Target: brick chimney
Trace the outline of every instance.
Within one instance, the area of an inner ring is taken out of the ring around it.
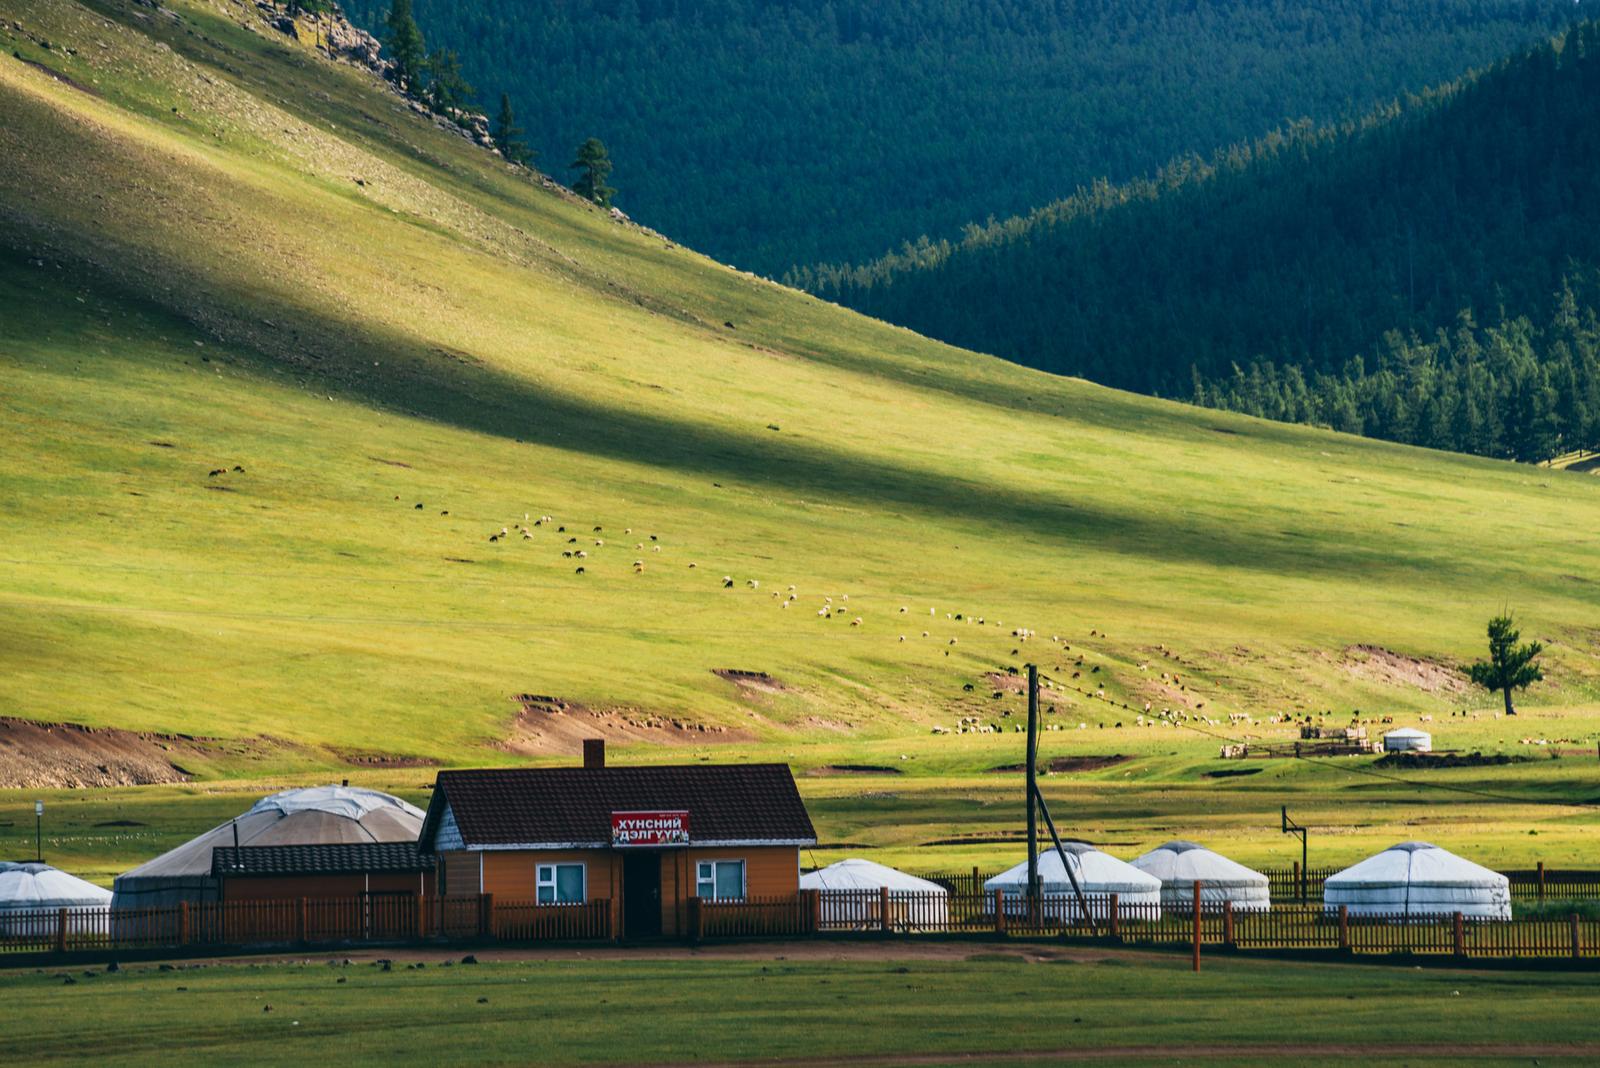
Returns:
[[[583,768],[588,769],[603,769],[605,765],[605,743],[603,739],[584,739],[583,744]]]

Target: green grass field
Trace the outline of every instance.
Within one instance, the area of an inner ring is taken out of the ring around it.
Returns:
[[[881,959],[791,959],[767,946],[748,953],[676,960],[564,955],[562,959],[406,969],[404,954],[390,973],[365,962],[331,968],[323,958],[302,964],[230,965],[166,972],[141,964],[113,974],[72,971],[78,982],[66,987],[59,970],[0,973],[11,1043],[39,1063],[141,1064],[156,1058],[228,1064],[387,1064],[415,1058],[462,1063],[743,1063],[782,1058],[797,1064],[1059,1062],[1065,1055],[1133,1064],[1223,1063],[1592,1064],[1600,1036],[1591,1008],[1593,977],[1580,974],[1487,974],[1374,966],[1325,966],[1213,959],[1195,976],[1181,956],[1064,954],[1043,946],[988,952],[957,947],[936,957],[898,958],[889,946]]]
[[[1296,852],[1275,830],[1281,802],[1316,827],[1319,864],[1424,833],[1494,863],[1593,863],[1594,771],[1585,758],[1600,737],[1600,588],[1593,573],[1600,484],[1574,473],[1438,454],[1130,396],[948,348],[725,268],[543,186],[404,107],[369,77],[290,43],[231,0],[178,0],[163,12],[99,0],[0,0],[0,715],[218,738],[181,761],[198,783],[148,789],[0,791],[0,846],[26,852],[34,795],[50,799],[52,854],[100,879],[240,810],[270,786],[348,776],[420,797],[432,771],[361,764],[362,759],[460,764],[572,758],[579,733],[610,733],[615,760],[784,758],[801,770],[869,763],[905,773],[802,778],[830,859],[864,847],[886,861],[950,868],[1015,860],[1014,843],[927,843],[1018,831],[1020,784],[987,768],[1021,759],[1018,735],[930,735],[968,715],[1010,730],[1023,703],[988,677],[1034,659],[1063,687],[1048,694],[1046,755],[1131,756],[1100,771],[1049,779],[1063,825],[1127,852],[1181,833],[1225,842],[1245,861],[1286,863]],[[1422,774],[1478,795],[1397,784],[1324,767],[1275,761],[1248,778],[1216,779],[1218,738],[1183,726],[1145,726],[1114,702],[1186,710],[1223,734],[1290,739],[1279,712],[1432,720],[1438,746],[1535,757],[1530,763]],[[1515,722],[1442,670],[1477,655],[1484,619],[1509,604],[1549,647],[1548,674]],[[517,694],[551,695],[614,716],[518,723]],[[770,672],[764,685],[729,682],[717,669]]]

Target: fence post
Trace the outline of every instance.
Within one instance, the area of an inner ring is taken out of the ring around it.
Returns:
[[[1348,907],[1340,904],[1338,913],[1339,935],[1339,949],[1344,950],[1350,950],[1350,944],[1348,918]]]
[[[187,945],[190,940],[190,911],[189,902],[182,900],[179,904],[179,932],[178,939],[179,945]]]
[[[1234,920],[1234,913],[1231,899],[1224,901],[1223,915],[1224,921],[1224,942],[1228,947],[1233,948],[1235,943]]]
[[[1544,901],[1546,888],[1545,867],[1543,860],[1537,862],[1536,870],[1537,874],[1537,900],[1542,903]]]
[[[414,921],[415,933],[418,940],[426,939],[426,931],[425,908],[429,899],[422,894],[418,894],[411,899],[414,907]]]
[[[887,934],[891,929],[890,904],[890,889],[886,886],[880,886],[879,902],[880,912],[880,931]]]
[[[480,907],[479,924],[479,936],[486,939],[494,937],[494,894],[482,894],[479,900]]]
[[[1006,931],[1006,918],[1004,908],[1004,889],[998,886],[994,891],[995,929],[997,934],[1004,935]]]
[[[306,942],[309,937],[309,900],[306,896],[299,899],[299,904],[296,922],[296,939],[300,942]]]
[[[1570,915],[1571,953],[1574,959],[1580,959],[1582,950],[1580,918],[1576,912]]]
[[[1293,884],[1292,891],[1297,889],[1303,905],[1306,898],[1306,889],[1305,884],[1302,878],[1301,866],[1299,861],[1293,861]]]
[[[1201,897],[1201,880],[1196,879],[1192,884],[1193,901],[1193,969],[1197,974],[1201,969],[1202,910]]]
[[[809,933],[814,934],[820,932],[822,927],[821,917],[820,898],[821,891],[817,889],[804,891],[807,899],[807,913],[809,925]]]
[[[982,884],[980,880],[980,871],[978,866],[974,865],[971,872],[972,882],[972,889],[974,894],[981,894],[982,890]]]
[[[1464,917],[1462,912],[1457,911],[1453,915],[1453,928],[1454,954],[1459,957],[1464,957],[1466,953],[1464,934]]]
[[[1112,892],[1109,899],[1109,934],[1112,939],[1120,940],[1120,918],[1119,893]]]
[[[691,941],[697,943],[703,939],[704,931],[702,898],[696,896],[688,898],[688,919],[689,933]]]
[[[67,936],[69,920],[69,909],[63,907],[58,910],[56,937],[56,952],[65,953],[67,946]]]

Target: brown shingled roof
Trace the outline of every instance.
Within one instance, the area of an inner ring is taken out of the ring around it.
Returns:
[[[416,872],[432,871],[435,865],[433,856],[420,856],[416,842],[367,843],[349,843],[224,847],[215,848],[212,855],[212,875],[217,876],[265,876]]]
[[[815,832],[787,764],[751,764],[489,769],[440,772],[421,835],[422,849],[430,849],[446,803],[468,848],[516,845],[610,845],[611,813],[620,811],[687,810],[691,842],[815,844]]]

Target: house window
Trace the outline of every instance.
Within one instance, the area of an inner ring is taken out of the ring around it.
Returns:
[[[745,898],[745,862],[741,860],[722,860],[718,861],[702,861],[698,863],[697,891],[698,897],[716,900],[741,900]]]
[[[564,864],[537,864],[537,900],[539,904],[580,904],[586,900],[586,876],[585,865],[578,863]]]

